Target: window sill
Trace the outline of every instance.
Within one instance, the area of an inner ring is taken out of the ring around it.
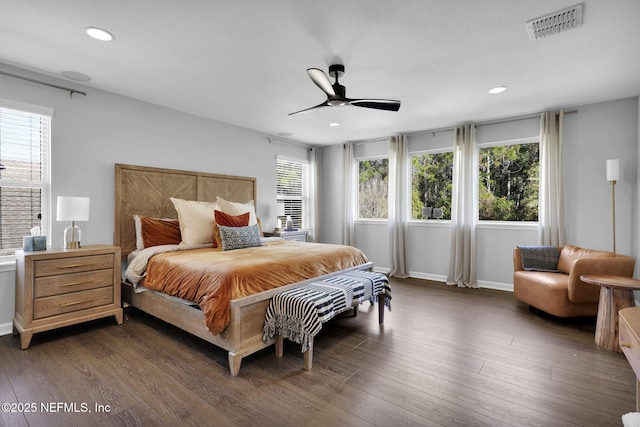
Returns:
[[[15,259],[15,255],[8,255],[6,256],[0,256],[0,272],[6,272],[15,271],[15,267],[16,263]]]
[[[450,228],[451,224],[451,220],[435,220],[429,219],[431,220],[411,220],[407,223],[409,227],[443,227]]]
[[[389,219],[385,218],[383,219],[356,219],[353,224],[387,224]]]
[[[511,230],[538,230],[538,222],[512,221],[478,221],[477,226],[478,229],[488,229]]]
[[[477,229],[515,230],[527,230],[534,231],[538,229],[538,222],[510,221],[478,221],[476,225]],[[451,220],[431,220],[411,220],[407,222],[409,227],[451,227]],[[355,219],[354,224],[358,225],[363,224],[370,225],[382,225],[388,223],[388,219]]]

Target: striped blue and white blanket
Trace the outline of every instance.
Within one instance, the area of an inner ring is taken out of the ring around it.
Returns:
[[[277,335],[281,336],[302,345],[302,353],[308,350],[310,340],[321,330],[323,323],[361,303],[368,300],[373,304],[378,295],[384,294],[384,303],[390,310],[391,292],[388,280],[383,274],[361,271],[352,271],[297,287],[277,294],[272,298],[265,315],[265,323],[263,331],[263,340],[267,341]]]

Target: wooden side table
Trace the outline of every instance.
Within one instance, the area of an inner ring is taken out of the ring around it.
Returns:
[[[118,324],[123,324],[123,313],[121,305],[120,274],[121,251],[119,247],[107,245],[90,245],[77,249],[64,249],[58,248],[34,252],[16,251],[16,293],[14,325],[14,334],[20,333],[20,345],[22,349],[28,348],[33,334],[104,317],[114,316]]]
[[[601,286],[596,328],[595,335],[595,340],[596,344],[613,351],[621,352],[618,339],[619,310],[629,307],[635,306],[634,290],[640,290],[640,281],[632,278],[619,276],[601,275],[584,275],[579,278],[584,282],[596,285]]]
[[[634,372],[636,376],[636,411],[640,411],[640,379],[640,307],[628,307],[619,311],[619,330],[620,346],[623,352]]]

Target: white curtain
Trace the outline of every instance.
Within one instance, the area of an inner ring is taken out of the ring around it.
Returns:
[[[451,230],[450,263],[447,284],[465,287],[477,288],[476,257],[476,226],[478,214],[478,152],[475,140],[475,126],[471,124],[456,127],[454,146],[453,184],[452,195]]]
[[[355,216],[355,200],[358,195],[356,187],[356,163],[354,157],[354,144],[350,142],[344,144],[343,157],[343,202],[342,223],[343,227],[342,234],[342,244],[354,246],[355,242],[354,220]]]
[[[541,113],[540,130],[540,162],[539,213],[538,243],[542,245],[563,246],[565,242],[564,213],[564,202],[562,168],[562,131],[564,111],[556,112],[552,111]]]
[[[321,233],[319,220],[317,219],[320,218],[319,207],[319,198],[318,196],[321,192],[319,174],[321,155],[320,151],[315,147],[308,150],[309,169],[308,174],[309,178],[307,200],[309,235],[309,240],[313,242],[317,242]]]
[[[408,277],[408,271],[406,261],[406,256],[405,237],[407,230],[407,195],[408,191],[407,184],[408,180],[407,153],[407,139],[406,135],[390,137],[389,175],[388,216],[390,251],[390,269],[388,275],[403,278]]]

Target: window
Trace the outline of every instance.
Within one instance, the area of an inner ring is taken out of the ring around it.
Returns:
[[[358,163],[358,219],[384,219],[388,218],[388,174],[389,170],[388,163],[388,158],[377,158],[379,159],[360,160]]]
[[[451,219],[452,182],[453,164],[453,152],[441,152],[437,153],[415,154],[411,156],[412,176],[412,219],[416,220],[423,219]]]
[[[531,142],[487,147],[479,149],[479,219],[495,221],[538,221],[539,160],[539,142]]]
[[[308,177],[308,164],[302,161],[286,159],[278,157],[277,162],[276,174],[277,180],[277,202],[284,205],[284,217],[279,218],[281,227],[286,227],[286,216],[291,216],[294,228],[304,228],[307,221],[305,217],[306,211],[306,201],[308,193],[307,187]]]
[[[0,169],[0,255],[9,255],[23,246],[22,237],[30,235],[30,229],[36,226],[45,226],[41,234],[45,234],[49,208],[49,171],[50,115],[43,115],[30,112],[0,107]]]

